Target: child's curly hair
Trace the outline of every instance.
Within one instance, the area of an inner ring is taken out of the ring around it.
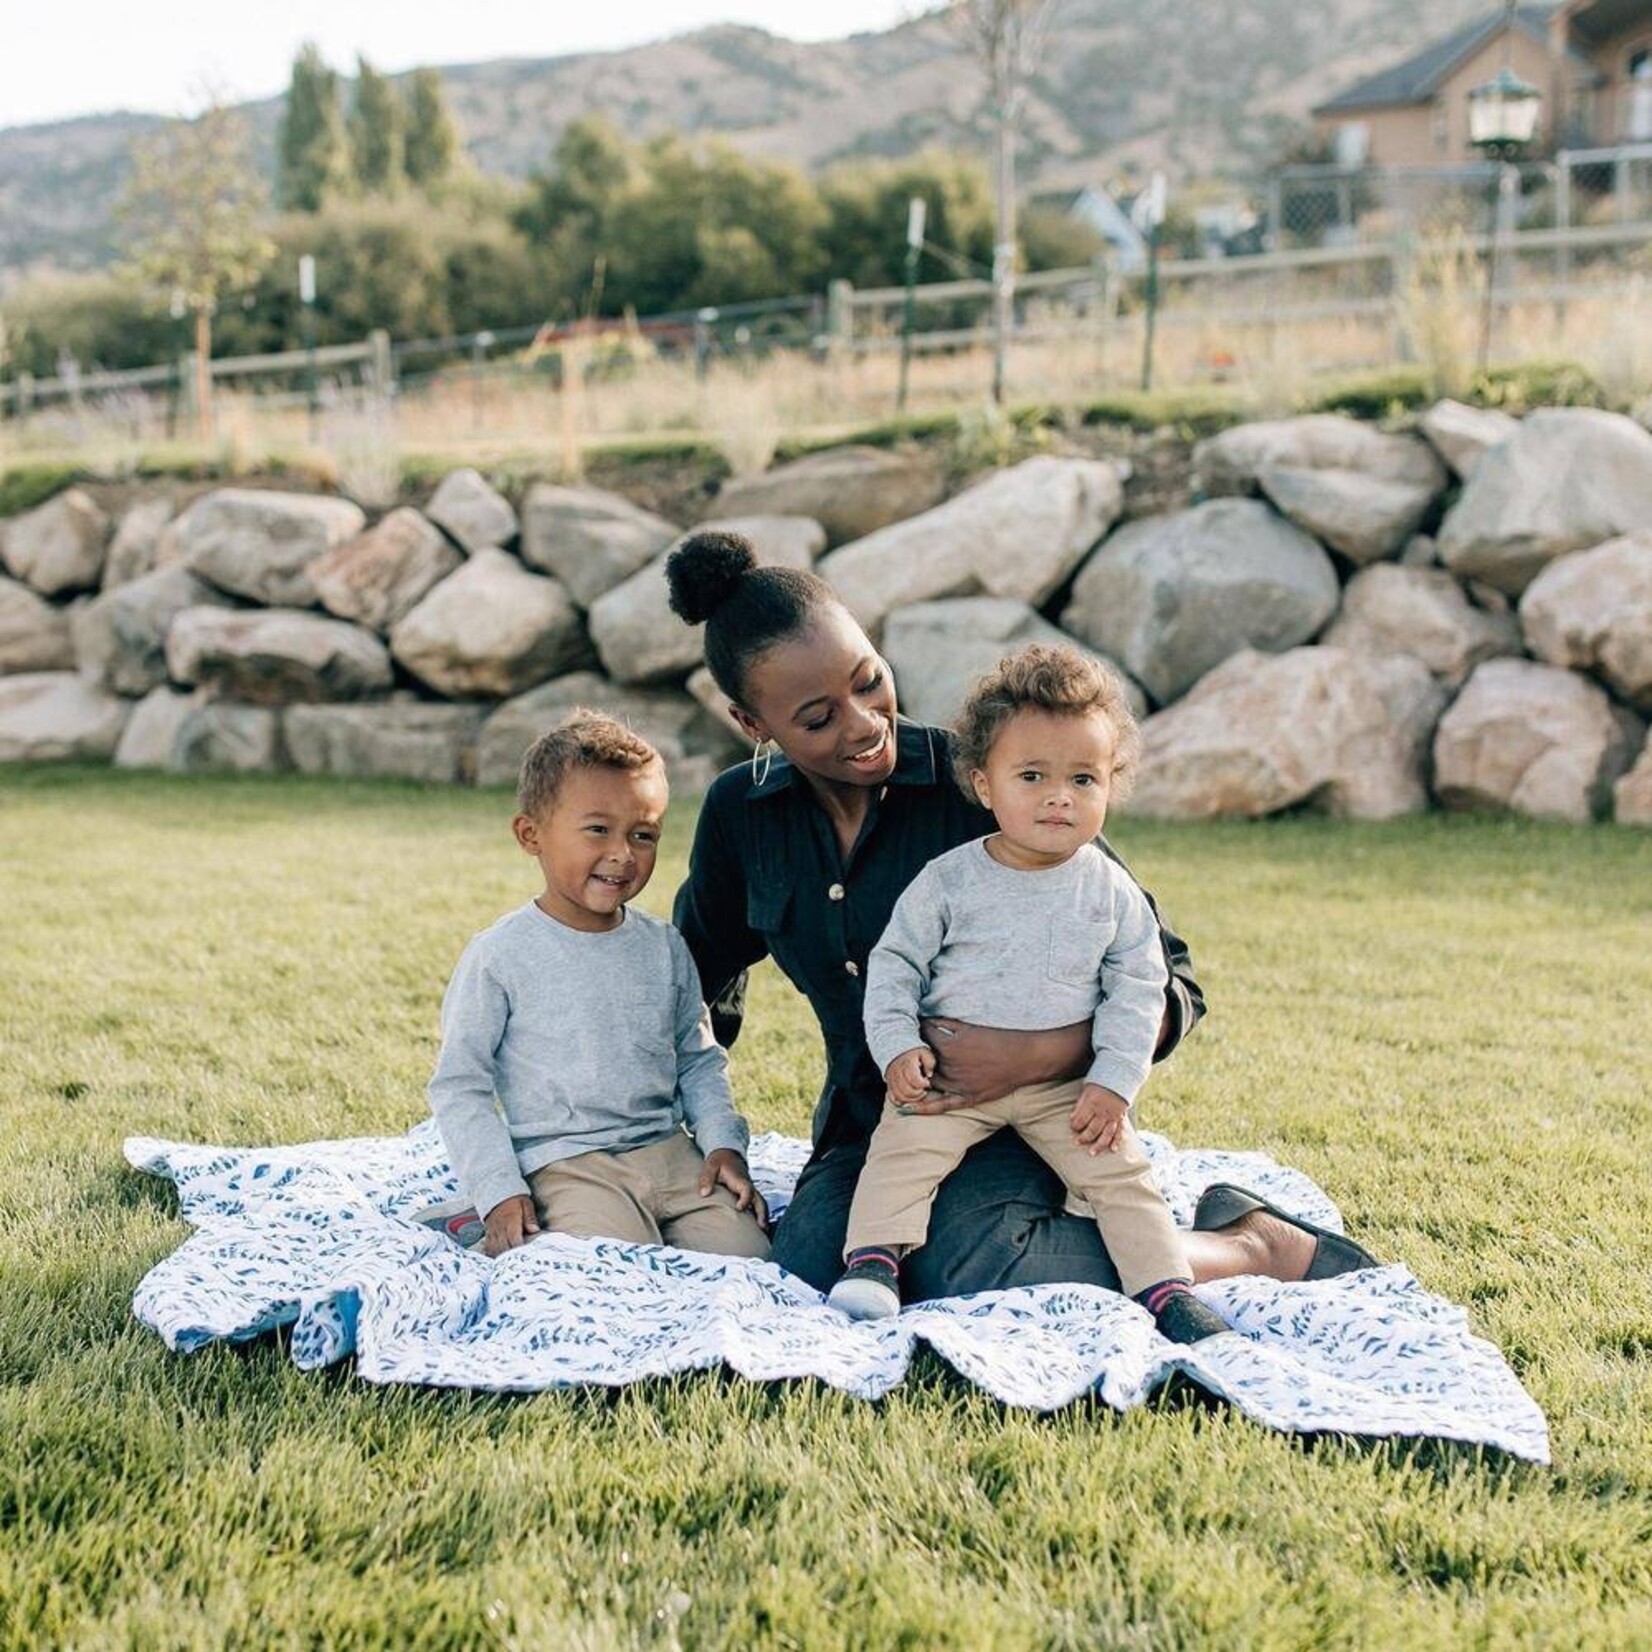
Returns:
[[[1116,801],[1129,794],[1140,752],[1140,730],[1119,674],[1101,661],[1066,645],[1034,644],[1003,660],[974,685],[958,717],[953,776],[968,797],[975,797],[970,773],[982,769],[1002,727],[1021,710],[1034,709],[1060,715],[1098,714],[1106,718],[1115,734],[1110,796]]]
[[[573,769],[603,768],[634,772],[664,761],[654,746],[613,718],[579,706],[548,732],[538,737],[525,752],[518,775],[517,812],[538,818],[554,803],[564,778]]]

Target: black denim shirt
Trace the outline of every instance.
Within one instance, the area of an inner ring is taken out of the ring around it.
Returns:
[[[709,790],[698,822],[687,879],[677,894],[673,916],[697,964],[718,1040],[732,1045],[743,1019],[745,970],[768,955],[807,998],[824,1035],[827,1061],[826,1085],[814,1118],[815,1146],[871,1134],[883,1101],[884,1082],[864,1043],[863,1006],[866,963],[902,891],[930,859],[996,829],[991,815],[963,795],[951,776],[951,737],[946,731],[900,720],[897,730],[897,767],[871,808],[849,856],[844,859],[830,821],[806,782],[778,755],[760,784],[745,765],[722,773]],[[1186,945],[1161,920],[1169,979],[1170,1033],[1158,1054],[1167,1054],[1205,1013]]]

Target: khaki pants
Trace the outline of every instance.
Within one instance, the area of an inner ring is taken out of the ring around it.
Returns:
[[[698,1191],[704,1157],[687,1136],[680,1131],[660,1142],[623,1152],[591,1152],[545,1166],[529,1175],[528,1181],[540,1224],[546,1231],[635,1242],[672,1245],[680,1249],[760,1259],[769,1256],[769,1244],[751,1211],[739,1211],[733,1194],[719,1185],[707,1196]]]
[[[1119,1150],[1093,1156],[1074,1138],[1068,1121],[1082,1085],[1081,1080],[1025,1086],[996,1101],[932,1116],[904,1115],[886,1103],[857,1186],[849,1218],[846,1253],[868,1246],[915,1248],[925,1243],[935,1192],[972,1146],[1004,1128],[1013,1128],[1092,1210],[1126,1295],[1135,1295],[1167,1279],[1192,1279],[1182,1237],[1155,1183],[1135,1128],[1126,1121]]]

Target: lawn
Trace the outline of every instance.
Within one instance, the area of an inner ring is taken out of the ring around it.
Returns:
[[[1370,1248],[1468,1307],[1549,1413],[1556,1466],[1541,1470],[1463,1448],[1284,1438],[1183,1391],[1123,1417],[1086,1403],[1047,1419],[1005,1410],[931,1360],[877,1407],[806,1384],[764,1387],[722,1375],[514,1399],[370,1388],[347,1369],[299,1375],[279,1339],[174,1357],[128,1315],[133,1285],[185,1235],[170,1187],[125,1169],[119,1143],[130,1132],[232,1142],[398,1132],[420,1119],[444,976],[470,932],[533,892],[500,794],[277,780],[189,780],[48,769],[0,774],[0,1120],[0,1645],[919,1647],[1652,1645],[1652,835],[1458,819],[1177,828],[1121,822],[1116,839],[1192,940],[1213,1013],[1144,1096],[1145,1122],[1183,1142],[1266,1150],[1314,1175]],[[820,1061],[805,1007],[766,971],[734,1077],[757,1126],[803,1131]],[[692,809],[679,808],[647,906],[665,911],[686,855]]]

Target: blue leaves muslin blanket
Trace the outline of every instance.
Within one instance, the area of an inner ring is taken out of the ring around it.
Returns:
[[[1550,1458],[1545,1418],[1497,1349],[1469,1332],[1465,1310],[1426,1292],[1403,1266],[1386,1266],[1310,1285],[1244,1277],[1200,1287],[1199,1294],[1239,1332],[1182,1348],[1159,1337],[1147,1312],[1120,1295],[1085,1285],[1027,1287],[929,1303],[877,1324],[853,1324],[826,1307],[820,1295],[772,1264],[550,1234],[495,1261],[469,1251],[413,1217],[459,1194],[433,1122],[401,1136],[231,1149],[132,1137],[124,1146],[131,1165],[175,1182],[183,1218],[197,1230],[137,1285],[133,1312],[174,1350],[185,1352],[290,1326],[290,1357],[309,1370],[355,1355],[359,1375],[370,1381],[513,1391],[628,1381],[725,1364],[750,1380],[813,1377],[860,1398],[879,1399],[901,1381],[920,1338],[964,1376],[1007,1404],[1047,1412],[1090,1392],[1121,1411],[1137,1405],[1177,1370],[1262,1423],[1284,1431],[1432,1437],[1485,1445],[1540,1463]],[[1205,1185],[1222,1179],[1250,1187],[1298,1215],[1339,1229],[1337,1210],[1308,1178],[1259,1154],[1185,1150],[1143,1133],[1159,1184],[1184,1225]],[[809,1151],[805,1142],[769,1133],[752,1143],[751,1170],[776,1213],[783,1208]]]

